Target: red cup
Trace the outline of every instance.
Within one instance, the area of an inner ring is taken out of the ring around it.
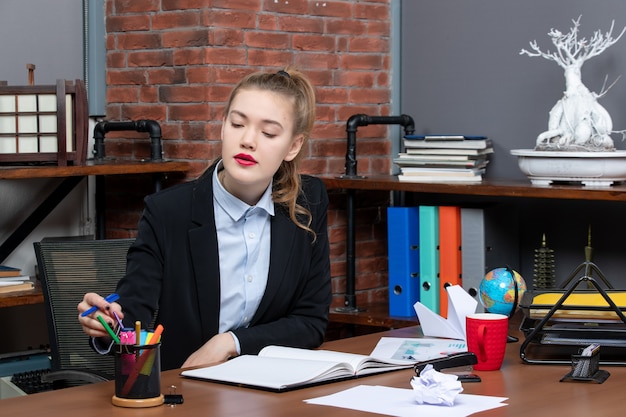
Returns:
[[[468,350],[476,355],[478,363],[473,366],[475,370],[491,371],[500,369],[504,358],[506,348],[508,332],[508,317],[502,314],[488,313],[477,313],[466,316],[466,335]]]

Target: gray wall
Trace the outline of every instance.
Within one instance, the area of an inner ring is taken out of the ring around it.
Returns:
[[[31,63],[36,64],[35,79],[36,84],[54,84],[57,79],[83,79],[83,11],[82,0],[1,0],[0,5],[0,80],[8,81],[10,85],[27,85],[27,75],[26,64]]]
[[[574,19],[582,15],[579,37],[590,37],[594,30],[607,31],[615,18],[616,35],[626,24],[626,0],[403,0],[402,4],[401,111],[415,118],[416,133],[458,133],[472,135],[487,135],[495,141],[495,153],[486,174],[487,178],[525,178],[518,168],[516,160],[508,153],[512,149],[534,147],[536,136],[547,128],[548,112],[561,96],[565,86],[562,69],[555,63],[539,57],[532,58],[518,54],[522,48],[528,49],[530,41],[537,40],[542,50],[555,50],[547,34],[551,27],[567,33]],[[591,91],[600,92],[606,75],[609,83],[624,75],[600,102],[611,113],[615,131],[626,128],[626,68],[626,36],[599,56],[586,61],[582,69],[583,81]],[[613,135],[616,148],[626,149],[620,135]]]
[[[417,133],[456,133],[488,136],[494,140],[495,153],[487,170],[486,178],[525,179],[509,150],[521,148],[533,148],[537,135],[547,129],[548,114],[565,89],[563,70],[555,63],[539,57],[532,58],[518,53],[523,48],[528,49],[530,41],[536,40],[543,51],[555,49],[547,35],[552,27],[566,33],[573,25],[572,20],[582,15],[579,36],[589,39],[595,30],[607,31],[615,19],[615,36],[626,26],[626,0],[406,0],[402,2],[401,111],[414,117]],[[521,199],[503,199],[501,209],[512,212],[510,228],[499,232],[519,237],[519,253],[510,253],[510,266],[519,270],[528,282],[532,282],[534,250],[540,246],[542,233],[546,233],[549,246],[556,251],[557,281],[562,283],[583,260],[588,228],[592,228],[593,259],[618,289],[623,285],[623,272],[626,267],[626,243],[622,237],[626,232],[626,224],[622,220],[626,204],[594,202]],[[582,69],[582,80],[591,91],[600,92],[606,75],[610,83],[623,75],[600,102],[612,116],[615,131],[626,127],[626,35],[601,55],[585,62]],[[620,135],[612,135],[617,149],[626,149]],[[448,203],[461,205],[468,204],[457,196]]]
[[[35,84],[54,84],[57,79],[83,79],[83,11],[82,0],[0,0],[0,80],[8,81],[9,85],[26,85],[28,81],[26,63],[36,64]],[[24,274],[35,275],[35,259],[32,242],[47,236],[57,236],[85,234],[84,225],[88,220],[89,210],[87,206],[87,186],[83,182],[53,212],[7,259],[5,263],[23,268]],[[0,181],[0,241],[4,241],[16,227],[30,212],[61,180],[55,179],[13,180]],[[0,353],[19,351],[35,348],[48,343],[43,305],[27,305],[0,309],[0,322],[5,326],[8,337],[0,337]]]

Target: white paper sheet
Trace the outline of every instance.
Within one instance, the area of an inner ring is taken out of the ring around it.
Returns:
[[[435,313],[427,307],[418,301],[414,304],[414,308],[418,317],[424,336],[431,337],[439,337],[465,340],[466,316],[475,313],[477,305],[477,301],[471,296],[459,285],[456,285],[447,287],[448,299],[448,317],[447,319]]]
[[[407,389],[378,386],[361,385],[327,396],[304,400],[308,404],[324,405],[400,417],[465,417],[475,413],[508,405],[502,402],[509,398],[466,394],[459,394],[453,406],[418,404],[415,399],[412,389]]]

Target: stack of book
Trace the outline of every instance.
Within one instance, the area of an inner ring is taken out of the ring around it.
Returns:
[[[398,154],[394,161],[399,167],[401,172],[398,176],[399,181],[416,182],[480,182],[488,164],[488,156],[493,153],[492,141],[484,136],[442,135],[406,135],[404,141],[405,152]]]
[[[22,275],[21,269],[4,265],[0,265],[0,294],[29,290],[34,288],[34,285],[29,276]]]

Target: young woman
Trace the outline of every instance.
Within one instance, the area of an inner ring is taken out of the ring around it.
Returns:
[[[313,348],[321,344],[326,330],[331,294],[327,219],[328,197],[322,181],[316,178],[298,174],[300,152],[310,135],[315,120],[315,95],[310,81],[300,72],[289,67],[275,73],[254,73],[244,78],[233,90],[225,110],[221,135],[223,155],[197,180],[169,188],[146,198],[144,211],[138,226],[138,235],[128,254],[126,276],[118,283],[119,302],[108,303],[99,294],[87,293],[78,307],[80,324],[99,350],[110,345],[110,339],[97,318],[100,314],[111,324],[115,323],[113,311],[122,317],[126,327],[132,327],[137,319],[147,327],[154,323],[164,325],[161,352],[163,369],[201,365],[223,361],[239,354],[255,354],[268,344]],[[85,317],[79,315],[94,305],[99,310]]]

